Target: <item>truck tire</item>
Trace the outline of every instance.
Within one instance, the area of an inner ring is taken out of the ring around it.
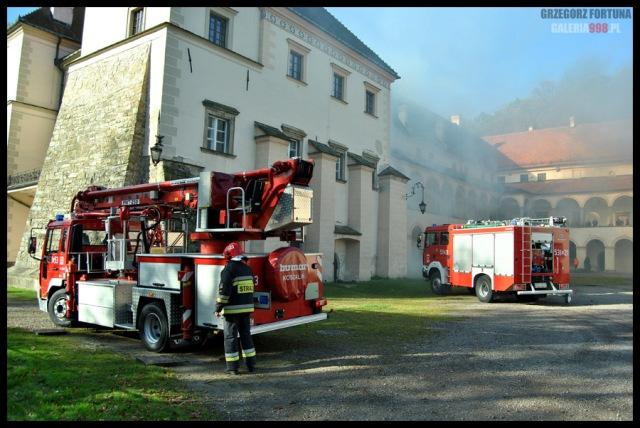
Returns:
[[[489,303],[493,301],[494,295],[489,278],[486,276],[480,276],[476,281],[475,287],[476,295],[480,301],[484,303]]]
[[[66,302],[68,301],[68,297],[65,289],[59,289],[53,293],[48,302],[48,313],[51,320],[56,326],[63,327],[71,327],[72,323],[72,320],[65,317],[66,309]]]
[[[140,337],[145,346],[149,351],[156,352],[164,352],[169,346],[169,328],[167,318],[164,310],[161,305],[155,302],[151,302],[144,306],[140,314],[139,327]]]
[[[441,282],[441,278],[440,273],[436,268],[430,272],[429,277],[434,294],[441,295],[445,295],[450,293],[451,287],[450,285],[444,284]]]

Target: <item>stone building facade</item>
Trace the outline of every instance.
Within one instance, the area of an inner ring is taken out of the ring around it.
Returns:
[[[117,186],[196,175],[201,169],[231,172],[266,167],[276,160],[294,156],[314,159],[314,223],[305,229],[304,250],[324,253],[325,280],[367,280],[373,276],[402,277],[406,272],[403,235],[395,233],[405,217],[405,202],[398,191],[406,178],[390,164],[390,108],[391,84],[400,76],[323,8],[217,7],[116,7],[86,9],[81,53],[68,63],[68,82],[29,217],[28,223],[39,227],[58,212],[68,212],[72,195],[91,184]],[[148,156],[158,134],[164,137],[161,162],[153,167]],[[35,269],[25,252],[28,233],[24,233],[17,263]],[[252,242],[249,251],[270,251],[278,242]]]

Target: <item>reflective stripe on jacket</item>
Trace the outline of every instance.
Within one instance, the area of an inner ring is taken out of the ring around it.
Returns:
[[[243,262],[231,260],[221,272],[221,280],[218,290],[218,295],[216,299],[216,312],[220,312],[223,315],[227,315],[254,312],[253,296],[254,286],[253,274],[249,266]]]

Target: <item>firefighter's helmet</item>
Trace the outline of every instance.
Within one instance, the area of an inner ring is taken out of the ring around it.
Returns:
[[[235,242],[232,242],[226,246],[223,252],[223,256],[227,259],[240,258],[246,259],[247,258],[243,253],[243,251],[239,243]]]

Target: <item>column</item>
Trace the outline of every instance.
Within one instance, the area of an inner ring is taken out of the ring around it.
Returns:
[[[379,212],[378,225],[377,259],[376,268],[378,277],[395,278],[405,277],[407,272],[406,217],[406,207],[407,201],[402,197],[406,192],[406,182],[409,180],[395,175],[379,175],[380,183],[378,208]]]
[[[373,222],[370,214],[373,210],[372,168],[358,163],[349,165],[348,200],[348,225],[361,233],[358,254],[353,256],[354,264],[351,269],[356,281],[366,281],[370,279],[373,273],[371,270],[373,254]]]
[[[309,157],[315,161],[313,176],[309,184],[313,191],[312,211],[313,215],[313,223],[306,228],[305,252],[318,252],[322,254],[323,278],[325,282],[333,282],[333,264],[335,243],[334,239],[335,223],[335,205],[334,194],[336,163],[337,157],[323,152],[310,153]]]
[[[616,269],[615,264],[615,248],[613,247],[605,247],[605,271],[613,271]]]
[[[582,269],[583,267],[584,269],[584,261],[586,257],[587,253],[586,248],[585,246],[580,247],[576,245],[576,257],[578,258],[579,262],[578,268]]]

